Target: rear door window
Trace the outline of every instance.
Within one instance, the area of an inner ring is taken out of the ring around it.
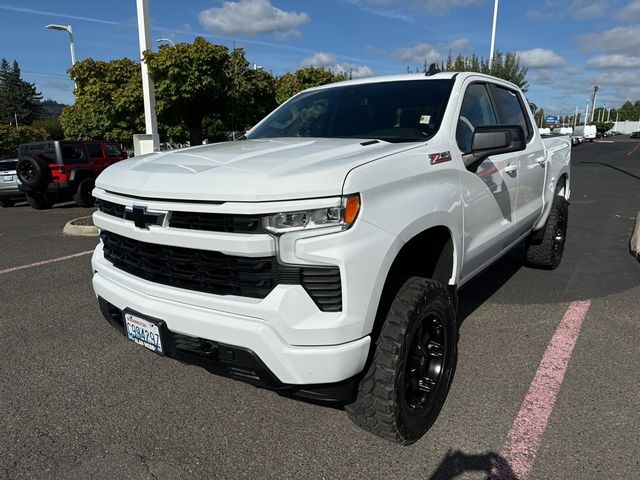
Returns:
[[[86,146],[87,152],[89,156],[89,158],[94,159],[96,159],[103,158],[103,154],[101,146],[99,143],[87,143]]]
[[[522,126],[527,140],[531,139],[532,133],[532,129],[522,103],[517,92],[493,84],[493,92],[501,124],[508,125],[518,125]]]
[[[61,145],[62,157],[64,162],[72,164],[79,163],[87,163],[88,161],[83,144],[79,143],[67,143]]]

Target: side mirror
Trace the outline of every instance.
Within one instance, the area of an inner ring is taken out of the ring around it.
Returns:
[[[521,151],[526,149],[526,140],[522,126],[516,125],[517,126],[479,126],[474,129],[471,146],[471,152],[463,158],[465,165],[469,171],[475,172],[479,166],[487,157],[507,153]]]

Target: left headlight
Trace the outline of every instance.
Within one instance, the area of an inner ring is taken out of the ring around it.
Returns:
[[[342,197],[341,204],[337,206],[308,210],[279,213],[263,217],[264,226],[266,230],[278,234],[295,231],[339,226],[344,230],[350,228],[357,218],[360,208],[360,198],[359,193]]]

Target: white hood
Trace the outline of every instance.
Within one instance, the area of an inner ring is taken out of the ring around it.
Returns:
[[[222,143],[195,147],[176,151],[164,152],[118,162],[107,169],[97,178],[96,185],[105,190],[139,197],[184,200],[229,201],[265,201],[310,198],[340,195],[346,175],[351,169],[378,158],[417,147],[415,143],[394,144],[381,141],[370,145],[360,145],[367,140],[357,139],[277,138]]]

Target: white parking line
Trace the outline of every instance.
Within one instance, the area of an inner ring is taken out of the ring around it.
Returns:
[[[4,274],[35,267],[45,265],[62,261],[79,257],[87,255],[92,254],[94,250],[90,250],[65,256],[24,265],[8,268],[9,269],[0,270],[0,274]]]

